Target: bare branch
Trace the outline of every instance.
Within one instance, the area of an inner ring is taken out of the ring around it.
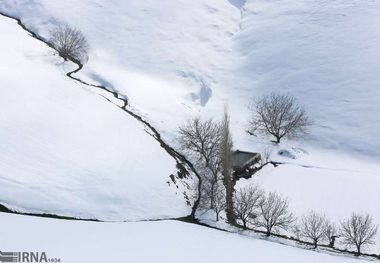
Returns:
[[[316,212],[312,211],[307,215],[305,216],[301,219],[300,234],[303,237],[309,239],[313,242],[314,246],[314,248],[317,248],[318,244],[319,241],[323,238],[326,231],[327,220],[325,216],[316,213]]]
[[[262,97],[256,101],[253,101],[249,107],[251,114],[249,125],[248,133],[252,135],[261,134],[274,136],[278,144],[283,137],[294,137],[302,134],[306,132],[308,126],[312,124],[305,111],[297,102],[293,97],[286,95],[281,95],[273,93],[272,94]]]
[[[363,215],[359,214],[353,213],[350,218],[341,222],[341,232],[343,240],[343,243],[347,244],[347,245],[356,247],[358,257],[361,253],[362,247],[368,245],[375,244],[375,237],[377,233],[377,226],[373,222],[373,218],[368,214]]]
[[[264,196],[260,204],[260,216],[256,219],[254,223],[256,226],[265,228],[267,236],[271,236],[272,230],[279,229],[277,228],[286,230],[295,220],[295,218],[291,212],[289,211],[289,207],[288,200],[283,198],[277,194],[272,192]]]
[[[249,186],[241,189],[237,191],[235,198],[234,207],[234,213],[237,219],[243,223],[243,227],[246,228],[248,223],[253,223],[255,219],[260,215],[258,210],[264,194],[263,191],[256,187]]]
[[[323,235],[323,239],[327,240],[329,243],[329,247],[334,248],[336,238],[340,237],[339,236],[339,232],[337,227],[334,223],[330,222],[327,219],[325,226]]]
[[[65,59],[72,59],[80,61],[82,64],[88,60],[88,52],[89,46],[87,41],[85,37],[81,31],[77,29],[71,27],[67,25],[63,25],[65,26],[60,26],[51,32],[50,41],[53,46],[61,56]]]
[[[200,202],[200,207],[208,209],[220,210],[220,207],[224,205],[217,199],[220,198],[220,192],[219,188],[225,188],[220,182],[222,181],[221,170],[221,163],[219,154],[221,137],[221,124],[210,119],[203,121],[198,117],[186,121],[187,123],[178,128],[178,141],[182,150],[191,158],[197,169],[201,177],[200,184],[201,191]],[[218,220],[218,215],[220,211],[216,211]]]

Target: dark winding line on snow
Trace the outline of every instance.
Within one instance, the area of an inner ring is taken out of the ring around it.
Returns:
[[[168,154],[174,158],[177,164],[178,174],[180,178],[188,176],[190,174],[186,167],[188,167],[194,174],[197,178],[199,182],[201,181],[201,178],[194,166],[186,157],[177,151],[171,146],[164,141],[161,136],[157,129],[152,126],[148,121],[143,119],[140,115],[127,108],[128,104],[128,99],[118,93],[117,91],[109,89],[102,85],[97,85],[86,82],[77,77],[73,76],[73,74],[77,73],[83,68],[83,64],[77,59],[73,57],[63,57],[66,61],[68,60],[72,62],[77,65],[77,69],[67,73],[66,75],[70,78],[84,85],[100,89],[110,94],[115,98],[123,102],[124,106],[119,106],[104,95],[98,94],[146,126],[152,133],[146,132],[153,137]],[[52,49],[56,50],[54,46],[50,42],[29,29],[25,26],[19,18],[0,12],[0,15],[15,20],[18,24],[23,29],[30,34],[30,36],[44,43]],[[195,213],[198,207],[200,200],[200,183],[198,185],[198,190],[197,188],[198,196],[194,202],[190,216],[195,221]],[[89,219],[83,219],[73,218],[48,214],[44,214],[45,217],[51,217],[69,219],[76,220],[74,219],[83,220],[95,220]],[[7,208],[7,210],[11,210]],[[12,212],[16,213],[15,211]]]

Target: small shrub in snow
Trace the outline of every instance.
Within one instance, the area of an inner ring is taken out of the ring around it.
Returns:
[[[67,25],[63,25],[65,26],[60,26],[51,32],[50,42],[57,51],[62,58],[67,59],[72,59],[80,61],[82,63],[88,60],[88,52],[89,46],[87,41],[85,37],[81,31],[77,29],[71,27]]]

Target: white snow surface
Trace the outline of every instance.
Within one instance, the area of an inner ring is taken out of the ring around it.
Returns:
[[[247,148],[244,132],[246,128],[248,113],[246,107],[251,98],[274,91],[288,93],[298,98],[307,109],[315,123],[304,143],[307,148],[331,149],[340,153],[359,155],[380,162],[380,140],[375,139],[380,130],[378,114],[380,107],[379,76],[380,2],[371,0],[307,1],[281,0],[209,0],[205,1],[167,0],[158,1],[118,0],[68,0],[64,1],[48,0],[3,0],[0,4],[0,10],[19,17],[31,28],[47,38],[48,31],[59,23],[68,23],[81,29],[86,35],[91,45],[90,59],[83,76],[112,86],[129,97],[132,104],[157,123],[159,128],[171,139],[173,131],[186,116],[197,114],[219,116],[224,103],[229,104],[234,125],[237,147]]]
[[[64,73],[71,69],[51,54],[51,50],[43,43],[32,38],[12,20],[2,17],[0,21],[0,31],[3,37],[0,46],[2,50],[0,62],[0,103],[2,109],[0,115],[0,203],[19,211],[43,213],[52,213],[61,215],[108,220],[134,220],[178,217],[190,214],[190,207],[186,205],[181,184],[178,189],[172,184],[168,186],[169,176],[176,172],[175,162],[145,130],[144,126],[133,118],[85,87],[66,77]]]
[[[325,214],[337,223],[354,211],[371,213],[380,224],[379,204],[380,196],[380,141],[378,137],[380,130],[379,114],[380,110],[380,48],[380,2],[371,0],[310,1],[306,0],[192,0],[145,0],[80,0],[1,0],[0,10],[21,18],[26,25],[43,36],[48,37],[48,31],[63,22],[76,26],[85,33],[91,45],[90,60],[79,76],[89,81],[107,85],[128,96],[130,103],[159,129],[165,138],[175,145],[175,133],[177,126],[190,116],[197,115],[220,117],[225,102],[229,106],[235,145],[237,149],[256,151],[270,150],[272,159],[286,163],[276,168],[267,167],[251,180],[239,182],[238,187],[253,183],[269,191],[276,191],[288,197],[293,210],[298,217],[312,209]],[[271,145],[268,138],[254,138],[246,134],[248,112],[246,107],[252,97],[256,97],[273,91],[288,93],[296,97],[306,108],[314,122],[309,135],[301,139],[286,140],[278,146]],[[21,183],[4,195],[12,203],[25,204],[31,200],[10,198],[22,188],[29,189],[28,181]],[[101,126],[107,134],[116,132],[112,125],[128,122],[115,115],[114,122]],[[107,162],[117,162],[119,147],[110,147]],[[92,171],[99,171],[99,167],[92,167],[93,163],[80,154],[82,167],[89,161]],[[12,70],[4,74],[12,85],[18,88],[10,74],[20,75]],[[116,137],[112,134],[111,139],[125,144],[125,136]],[[92,96],[90,92],[79,91],[88,96],[79,100],[89,100]],[[87,117],[93,125],[104,120]],[[44,81],[38,80],[41,85],[50,74],[43,74]],[[17,101],[21,104],[31,103],[30,100]],[[44,71],[54,71],[49,64]],[[378,247],[372,247],[369,251],[378,252]],[[171,173],[174,167],[172,163],[167,173]],[[120,183],[117,187],[121,191],[124,183]],[[277,155],[280,150],[287,154]],[[7,173],[6,180],[13,178]],[[48,133],[46,129],[38,133]],[[8,35],[17,33],[13,30]]]
[[[287,263],[318,262],[331,263],[370,262],[347,257],[316,252],[292,247],[231,233],[224,232],[178,221],[111,223],[78,222],[11,215],[0,213],[0,220],[2,224],[0,245],[3,251],[45,251],[48,258],[61,258],[61,262],[70,263],[105,262],[114,263],[118,262],[127,263],[151,262],[164,263],[175,263],[179,262],[188,263],[218,262],[223,263],[235,262],[240,263],[256,262],[275,263]]]

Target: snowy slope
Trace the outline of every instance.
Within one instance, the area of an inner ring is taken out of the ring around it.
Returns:
[[[380,42],[380,2],[368,0],[362,1],[351,0],[325,1],[292,0],[282,1],[249,0],[244,7],[241,32],[236,36],[236,46],[243,58],[240,65],[233,71],[234,77],[230,83],[234,87],[242,89],[241,93],[255,95],[276,91],[291,93],[302,101],[314,120],[315,124],[306,143],[325,149],[333,149],[352,154],[369,156],[378,163],[380,159],[380,141],[376,138],[380,130],[379,114],[380,108],[380,80],[379,76],[380,66],[380,52],[378,47]]]
[[[169,176],[176,173],[175,162],[146,131],[143,125],[116,107],[83,86],[66,77],[64,73],[74,65],[64,65],[60,59],[53,57],[49,48],[41,42],[30,37],[12,19],[0,17],[0,30],[2,37],[0,48],[4,51],[0,55],[0,102],[1,106],[0,121],[0,203],[21,211],[53,213],[61,215],[109,220],[133,220],[162,218],[184,216],[190,214],[190,207],[186,205],[181,184],[176,188],[174,184],[168,185]]]
[[[344,220],[350,217],[353,212],[360,213],[370,213],[374,218],[374,222],[380,225],[380,213],[379,209],[380,191],[380,178],[378,168],[372,170],[368,170],[369,167],[349,159],[341,159],[341,161],[353,162],[356,166],[340,166],[342,167],[324,165],[318,166],[308,166],[306,160],[302,160],[290,161],[277,167],[269,165],[250,179],[242,179],[238,181],[236,189],[251,185],[259,186],[267,191],[277,192],[288,199],[291,211],[299,218],[313,210],[325,215],[331,221],[338,225]],[[366,251],[373,253],[377,253],[380,242],[380,236],[376,237],[376,245],[367,247]],[[341,239],[337,238],[337,243],[342,248],[347,248],[347,246],[340,243]],[[290,232],[287,232],[288,235],[294,235]]]
[[[89,62],[79,76],[89,81],[106,85],[126,95],[133,107],[144,115],[175,145],[175,129],[188,116],[197,114],[219,117],[224,104],[228,103],[231,113],[236,148],[257,151],[270,148],[274,160],[287,163],[276,168],[267,167],[251,180],[239,182],[238,187],[252,183],[289,197],[292,209],[299,216],[311,209],[324,213],[337,222],[354,211],[371,213],[379,224],[380,176],[380,141],[376,138],[380,130],[380,95],[379,84],[380,2],[368,0],[307,1],[221,0],[161,0],[108,0],[1,0],[0,10],[18,17],[31,29],[46,37],[50,29],[62,22],[77,26],[86,34],[91,46]],[[175,164],[144,131],[141,125],[95,95],[92,89],[85,89],[63,76],[71,66],[52,59],[47,48],[29,37],[13,23],[0,19],[0,29],[6,37],[0,44],[4,50],[0,62],[0,83],[2,112],[0,116],[0,202],[21,210],[116,220],[129,220],[181,216],[190,213],[182,197],[182,190],[166,184],[169,175],[175,172]],[[155,244],[164,244],[179,252],[173,255],[173,262],[183,261],[184,247],[194,248],[201,252],[195,262],[214,259],[204,248],[213,240],[223,240],[213,253],[220,255],[219,261],[231,261],[226,248],[233,245],[242,255],[238,260],[245,262],[252,257],[253,246],[258,249],[255,254],[265,262],[347,262],[351,259],[328,256],[275,245],[259,241],[229,235],[171,222],[105,225],[48,221],[33,218],[31,230],[41,228],[40,223],[53,222],[50,229],[69,243],[81,236],[72,255],[53,246],[56,253],[74,258],[89,254],[88,247],[83,245],[89,240],[105,240],[103,245],[114,252],[110,245],[123,244],[116,254],[120,258],[130,254],[132,259],[150,260],[150,254],[141,254],[141,246],[154,248],[158,258],[167,259],[167,252]],[[249,99],[273,91],[291,93],[304,104],[315,122],[308,137],[303,139],[287,141],[274,147],[266,140],[245,135]],[[296,149],[295,159],[277,156],[277,151]],[[100,263],[107,255],[99,247],[96,251]],[[141,238],[144,229],[149,229],[148,238]],[[57,231],[61,227],[70,229],[65,234]],[[15,219],[14,228],[24,223]],[[14,217],[3,216],[4,223]],[[125,243],[131,247],[131,251],[125,251]],[[374,246],[369,251],[378,252],[378,247]],[[25,249],[31,244],[26,240]]]
[[[48,257],[60,257],[62,262],[70,263],[103,262],[115,263],[120,262],[160,262],[164,263],[178,262],[191,263],[218,262],[222,263],[226,262],[246,263],[250,262],[283,263],[321,262],[330,263],[370,262],[353,258],[327,254],[295,248],[207,228],[195,225],[174,221],[126,223],[102,223],[78,222],[27,217],[14,215],[0,214],[0,220],[2,224],[0,245],[3,251],[45,251]],[[41,234],[41,229],[45,230]]]
[[[362,155],[378,162],[380,157],[380,140],[374,140],[380,129],[377,113],[380,109],[380,98],[378,73],[380,54],[377,47],[380,40],[380,5],[378,1],[341,0],[332,2],[323,0],[313,1],[268,1],[254,0],[160,1],[114,0],[105,2],[101,0],[63,1],[41,0],[5,0],[0,3],[0,10],[20,17],[32,29],[45,36],[52,27],[61,22],[72,24],[83,30],[91,44],[90,60],[83,75],[94,80],[104,80],[129,97],[132,104],[156,123],[161,130],[168,133],[166,138],[171,138],[174,129],[186,116],[200,113],[206,115],[218,116],[225,102],[230,106],[238,148],[246,147],[245,131],[247,114],[246,106],[251,98],[271,91],[288,92],[300,99],[307,108],[315,123],[310,135],[303,143],[306,148],[332,149],[339,153]]]
[[[68,1],[34,0],[5,0],[0,3],[0,10],[20,17],[28,27],[47,37],[48,31],[60,22],[70,23],[82,29],[91,44],[90,60],[81,76],[95,82],[105,84],[127,95],[133,107],[141,111],[169,139],[173,138],[177,125],[190,115],[199,114],[219,116],[224,102],[228,103],[231,111],[236,149],[260,150],[273,147],[259,139],[251,138],[245,133],[247,112],[245,108],[251,97],[273,91],[289,92],[301,100],[307,108],[315,123],[309,136],[302,140],[288,142],[280,146],[284,148],[299,147],[305,153],[302,158],[293,162],[302,165],[325,167],[330,168],[312,171],[322,184],[329,176],[329,169],[347,169],[339,177],[339,182],[347,189],[353,188],[362,171],[365,175],[366,182],[377,191],[376,184],[379,170],[380,146],[376,136],[380,131],[377,113],[380,109],[378,67],[379,55],[379,3],[374,1],[314,1],[312,5],[307,1],[261,1],[257,0],[241,1],[159,1],[128,1],[114,0],[105,2],[98,0]],[[366,201],[374,197],[362,188],[356,190]],[[306,191],[314,186],[306,180],[302,186]],[[280,173],[291,182],[293,172],[286,173]],[[304,207],[311,207],[311,203],[304,201]]]

